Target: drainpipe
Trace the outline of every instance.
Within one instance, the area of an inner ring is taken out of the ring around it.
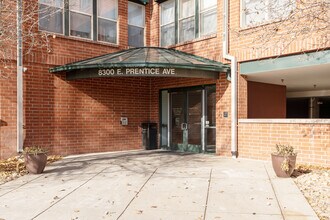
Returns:
[[[231,150],[232,158],[237,158],[238,154],[237,149],[237,61],[236,57],[232,56],[227,52],[229,51],[228,44],[229,40],[228,35],[228,29],[229,15],[228,0],[224,0],[223,3],[224,7],[223,20],[224,27],[223,36],[223,57],[231,62]]]
[[[17,152],[19,153],[23,151],[23,69],[22,62],[23,64],[22,45],[22,0],[17,0]]]

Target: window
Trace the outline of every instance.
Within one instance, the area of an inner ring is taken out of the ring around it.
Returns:
[[[118,5],[117,0],[98,0],[98,40],[113,43],[117,43],[117,25],[118,9]]]
[[[117,43],[118,27],[118,0],[39,0],[39,29],[41,30],[73,36],[94,40],[113,43]],[[144,23],[144,13],[143,15],[143,25]],[[144,30],[144,26],[142,26]]]
[[[195,38],[195,1],[193,0],[180,0],[179,3],[180,12],[179,13],[179,42],[182,42],[191,40]]]
[[[161,11],[160,26],[160,30],[161,46],[166,46],[175,44],[175,2],[176,1],[172,0],[161,4]]]
[[[93,1],[91,0],[71,0],[69,5],[70,9],[70,35],[72,36],[76,36],[84,38],[88,38],[91,39],[92,35],[92,28],[93,6]]]
[[[275,20],[288,17],[293,9],[295,8],[295,0],[242,0],[242,17],[241,26],[245,27],[250,26],[261,24]]]
[[[63,0],[39,0],[39,29],[42,30],[57,33],[63,34]]]
[[[200,5],[200,34],[202,35],[206,35],[214,33],[216,33],[217,29],[217,0],[201,0]]]
[[[160,46],[167,46],[192,40],[200,36],[210,35],[217,32],[217,0],[170,0],[160,4]]]
[[[144,6],[135,3],[129,2],[128,5],[128,44],[129,46],[140,47],[144,46],[144,36],[145,16],[145,10]]]

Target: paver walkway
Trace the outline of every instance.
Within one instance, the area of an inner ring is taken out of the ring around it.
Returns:
[[[272,220],[278,219],[293,220],[318,219],[314,212],[291,179],[282,179],[276,178],[269,162],[240,159],[223,158],[218,156],[198,154],[182,154],[163,151],[131,151],[133,152],[109,153],[68,157],[47,167],[43,175],[27,175],[16,180],[0,185],[0,219],[12,220],[21,219],[59,219],[63,220],[70,219],[126,219],[131,220],[142,219],[158,220],[201,219],[253,219]]]

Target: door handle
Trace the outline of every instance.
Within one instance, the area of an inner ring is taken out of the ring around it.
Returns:
[[[181,130],[187,130],[188,128],[188,127],[187,123],[181,123]]]

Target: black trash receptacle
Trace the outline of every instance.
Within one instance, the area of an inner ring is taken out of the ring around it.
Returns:
[[[142,145],[144,149],[148,150],[157,149],[157,123],[144,122],[146,123],[141,123],[142,131]]]

